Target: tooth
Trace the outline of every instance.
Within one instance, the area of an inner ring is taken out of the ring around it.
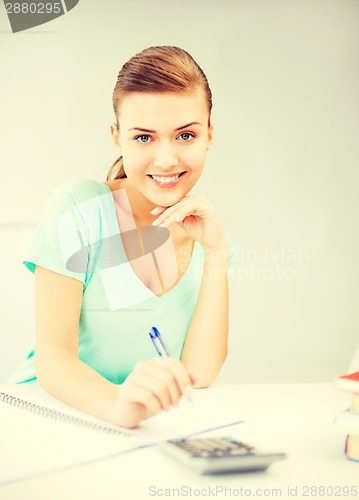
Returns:
[[[160,183],[170,183],[174,182],[178,179],[179,175],[178,173],[177,175],[169,177],[161,177],[153,175],[154,176],[152,176],[154,180]]]

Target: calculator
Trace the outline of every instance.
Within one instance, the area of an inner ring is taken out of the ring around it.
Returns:
[[[171,440],[160,443],[160,447],[164,452],[188,466],[197,472],[204,474],[209,474],[231,472],[263,471],[273,462],[277,460],[282,460],[286,458],[286,453],[262,453],[255,448],[243,442],[231,437],[203,437],[201,438],[186,438]]]

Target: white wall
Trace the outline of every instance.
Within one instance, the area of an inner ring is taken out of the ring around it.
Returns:
[[[103,179],[115,156],[108,129],[113,117],[111,98],[118,70],[129,57],[147,46],[167,44],[182,46],[194,56],[206,72],[213,91],[216,140],[197,190],[211,198],[237,247],[237,266],[232,279],[230,355],[220,380],[267,381],[326,381],[347,368],[359,338],[358,291],[359,274],[358,253],[359,178],[357,141],[359,124],[358,63],[359,4],[353,0],[186,0],[180,2],[109,0],[102,2],[82,2],[63,17],[28,31],[12,34],[4,12],[0,17],[1,91],[0,96],[1,168],[0,227],[2,262],[0,357],[0,381],[4,378],[27,347],[33,333],[32,276],[20,263],[26,244],[50,191],[65,180],[84,177]]]
[[[1,286],[0,291],[1,330],[0,335],[1,342],[0,353],[0,382],[4,382],[15,366],[23,360],[32,345],[34,337],[34,282],[32,274],[22,265],[22,258],[32,235],[35,226],[30,224],[0,224],[0,236],[2,256],[0,263]]]

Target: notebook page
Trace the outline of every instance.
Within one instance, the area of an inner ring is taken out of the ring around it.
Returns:
[[[85,420],[90,423],[105,426],[109,432],[95,430],[37,414],[22,408],[0,402],[0,485],[4,483],[27,478],[55,470],[86,463],[113,455],[133,450],[139,447],[141,443],[134,434],[129,434],[126,430],[81,412],[65,405],[48,395],[36,384],[26,384],[26,386],[0,385],[0,392],[13,395],[17,397]],[[113,428],[118,434],[109,433]]]
[[[0,402],[0,484],[29,477],[62,468],[74,466],[129,451],[164,440],[205,432],[209,430],[226,427],[234,423],[239,423],[237,408],[218,401],[218,394],[214,399],[211,389],[194,391],[192,404],[183,397],[178,408],[172,409],[168,412],[163,412],[143,422],[137,429],[131,430],[115,426],[65,405],[49,395],[36,383],[19,385],[0,385],[0,391],[70,415],[80,417],[86,421],[104,426],[110,431],[113,429],[122,432],[120,436],[75,425],[46,417]]]
[[[225,429],[234,425],[244,423],[238,411],[238,402],[229,402],[227,396],[222,397],[221,392],[218,388],[210,387],[212,388],[193,390],[192,402],[189,402],[186,398],[182,398],[177,408],[172,408],[167,412],[162,412],[156,416],[142,422],[140,426],[135,430],[136,436],[143,442],[149,442],[153,441],[158,442],[166,440],[184,437],[189,437],[193,435],[202,434],[218,429]]]

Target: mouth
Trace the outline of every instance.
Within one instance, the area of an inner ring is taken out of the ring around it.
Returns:
[[[174,174],[164,175],[147,174],[150,179],[158,186],[162,188],[170,188],[175,186],[183,175],[186,174],[186,170],[182,172]]]

